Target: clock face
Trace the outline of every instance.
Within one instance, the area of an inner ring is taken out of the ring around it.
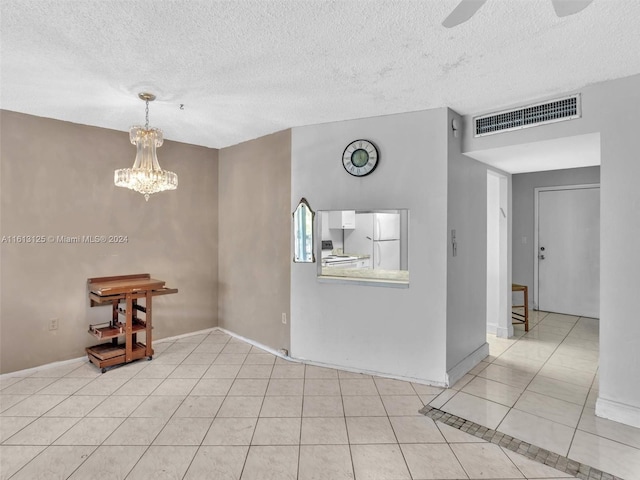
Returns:
[[[370,141],[364,140],[356,140],[348,145],[344,151],[342,160],[345,170],[350,174],[354,176],[364,176],[370,173],[376,168],[379,158],[379,154],[376,147]]]

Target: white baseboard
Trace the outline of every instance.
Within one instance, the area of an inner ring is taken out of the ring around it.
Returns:
[[[487,333],[490,334],[497,336],[495,337],[506,338],[510,338],[510,333],[512,337],[512,333],[509,328],[500,327],[496,324],[487,324]]]
[[[67,360],[53,362],[48,364],[44,364],[39,366],[17,371],[3,374],[0,375],[0,379],[15,377],[27,377],[32,375],[40,371],[49,369],[56,368],[75,363],[79,363],[87,360],[87,355]]]
[[[290,356],[285,356],[279,351],[248,338],[244,337],[233,332],[220,327],[215,327],[219,330],[241,340],[279,357],[289,361],[327,368],[331,368],[356,373],[371,375],[423,384],[432,386],[445,387],[445,382],[433,382],[411,377],[400,376],[376,371],[347,367],[340,365],[314,361]]]
[[[85,354],[84,356],[62,361],[58,361],[30,368],[4,374],[0,374],[0,379],[14,377],[24,377],[32,375],[39,371],[55,368],[71,364],[75,362],[88,361],[87,357]],[[203,330],[177,335],[172,337],[168,337],[153,341],[154,344],[174,341],[179,339],[202,334],[209,333],[219,328],[217,326]]]
[[[431,386],[442,387],[446,387],[446,383],[438,381],[428,380],[421,378],[397,375],[372,370],[355,368],[331,363],[319,362],[306,359],[292,358],[293,361],[297,361],[305,364],[327,368],[331,368],[349,372],[375,376],[384,378],[388,378]]]
[[[353,368],[335,364],[330,364],[292,357],[285,355],[281,352],[270,347],[226,329],[219,327],[214,327],[206,329],[152,341],[154,344],[170,342],[189,337],[202,334],[207,334],[214,331],[220,331],[254,346],[283,359],[294,362],[329,368],[333,368],[351,372],[364,374],[412,382],[427,385],[441,387],[447,387],[447,382],[432,381],[418,378],[396,375],[370,370]],[[8,377],[24,377],[45,369],[55,368],[75,362],[79,362],[86,361],[88,357],[84,356],[78,358],[47,364],[32,368],[0,375],[0,379]],[[488,355],[488,344],[485,344],[486,348],[486,353],[476,361],[469,366],[460,376],[461,377],[469,370],[474,367],[477,363]],[[456,368],[464,362],[475,355],[481,349],[479,349],[455,367]]]
[[[215,327],[214,330],[218,330],[236,338],[252,345],[276,356],[290,361],[301,363],[300,361],[286,355],[281,352],[270,347],[240,335],[234,332],[228,330],[221,327]]]
[[[509,328],[498,327],[496,332],[496,336],[500,338],[510,338],[511,335],[509,334],[511,333]]]
[[[485,358],[489,355],[489,343],[485,343],[465,358],[450,370],[447,373],[447,379],[446,386],[451,387],[452,386]]]
[[[180,339],[189,337],[202,334],[207,334],[213,331],[218,329],[218,327],[213,327],[201,330],[178,335],[170,337],[166,337],[161,339],[153,340],[154,344],[158,343],[162,343],[175,341]]]
[[[616,422],[632,426],[633,427],[640,428],[640,408],[600,397],[597,398],[595,412],[598,417],[602,417]]]

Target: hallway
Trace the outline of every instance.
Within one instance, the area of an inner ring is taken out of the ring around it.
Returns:
[[[535,311],[530,311],[530,330],[526,335],[521,325],[514,325],[515,335],[510,340],[487,335],[491,354],[450,389],[443,392],[428,404],[433,407],[606,472],[629,480],[640,478],[640,430],[595,416],[595,404],[598,393],[598,334],[599,322],[595,319]]]

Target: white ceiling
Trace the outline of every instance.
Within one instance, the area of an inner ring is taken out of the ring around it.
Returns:
[[[466,153],[471,157],[509,173],[515,174],[539,171],[559,170],[565,168],[574,168],[600,165],[600,133],[587,134],[536,142],[513,145],[497,148],[481,150]]]
[[[167,139],[220,148],[295,126],[449,106],[461,114],[483,113],[578,89],[587,84],[640,73],[640,0],[595,0],[584,12],[558,19],[549,0],[489,0],[471,20],[451,30],[440,25],[459,0],[375,1],[282,0],[226,1],[200,0],[0,0],[0,108],[9,110],[125,131],[133,124],[144,123],[144,104],[136,97],[139,91],[150,91],[159,97],[150,107],[150,124],[164,130]]]

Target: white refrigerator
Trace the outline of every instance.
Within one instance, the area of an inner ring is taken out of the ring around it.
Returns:
[[[386,270],[400,270],[400,215],[395,213],[356,213],[355,228],[352,230],[344,230],[344,250],[345,254],[369,255],[371,260],[371,268]]]

